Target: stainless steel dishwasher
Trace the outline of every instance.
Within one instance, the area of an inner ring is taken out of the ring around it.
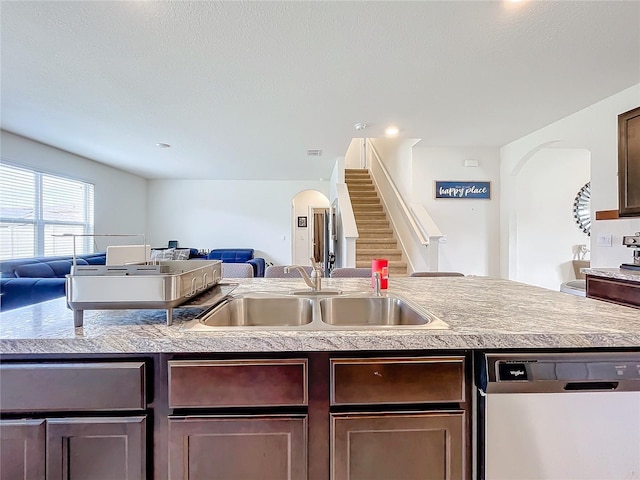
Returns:
[[[476,382],[478,389],[476,408],[479,419],[476,438],[477,478],[489,480],[591,480],[640,479],[640,352],[599,352],[580,353],[486,353],[476,355]]]

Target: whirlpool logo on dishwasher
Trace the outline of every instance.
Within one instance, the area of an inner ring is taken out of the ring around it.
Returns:
[[[525,366],[522,362],[516,363],[498,363],[498,378],[502,381],[524,381],[528,380],[527,370]]]

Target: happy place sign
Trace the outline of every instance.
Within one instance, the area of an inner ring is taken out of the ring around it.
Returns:
[[[435,199],[448,198],[473,199],[490,199],[490,182],[472,181],[435,181]]]

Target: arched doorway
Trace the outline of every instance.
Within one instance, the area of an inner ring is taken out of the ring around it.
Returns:
[[[326,237],[330,204],[329,199],[321,192],[314,190],[305,190],[295,195],[292,201],[292,256],[292,263],[299,265],[311,265],[310,257],[315,257],[317,262],[325,263],[329,245],[327,244]]]
[[[580,245],[590,245],[589,236],[579,228],[574,219],[573,206],[576,195],[585,184],[590,181],[590,152],[583,148],[574,148],[561,142],[549,142],[531,151],[520,160],[511,173],[514,184],[514,198],[509,199],[509,203],[513,209],[513,218],[511,236],[515,240],[513,280],[554,290],[558,290],[563,282],[576,279],[572,261],[576,258],[576,248]]]

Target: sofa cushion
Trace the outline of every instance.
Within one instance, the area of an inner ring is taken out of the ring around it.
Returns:
[[[47,262],[49,266],[53,269],[56,277],[61,278],[70,273],[71,267],[74,261],[70,260],[54,260],[56,261]],[[80,258],[76,258],[76,265],[88,265],[88,262],[85,260]]]
[[[0,262],[1,284],[0,310],[5,310],[24,306],[48,300],[65,295],[65,275],[69,273],[72,263],[72,256],[54,256],[50,257],[38,257],[7,260]],[[105,265],[106,255],[103,251],[102,253],[84,254],[76,256],[76,265]]]
[[[1,295],[0,300],[0,310],[4,311],[58,298],[65,295],[65,284],[66,280],[63,278],[2,278],[1,281],[0,291]]]
[[[78,256],[77,260],[81,259],[86,261],[90,265],[105,265],[106,261],[106,253],[97,253],[95,254],[85,254]]]
[[[242,263],[247,261],[253,259],[254,251],[253,249],[215,249],[210,251],[207,257],[208,259],[219,260],[223,262],[232,263]]]
[[[55,278],[56,275],[52,267],[47,263],[40,262],[32,264],[22,265],[15,268],[15,275],[19,278]]]
[[[254,272],[254,277],[264,277],[265,267],[266,262],[265,262],[264,258],[258,257],[259,258],[254,258],[246,262],[252,265]]]
[[[175,249],[173,257],[173,260],[186,260],[190,258],[190,253],[191,253],[190,249],[186,248],[188,249]]]
[[[150,259],[152,262],[157,261],[165,261],[174,259],[174,255],[175,249],[171,248],[166,248],[164,249],[155,249],[151,251]]]
[[[66,259],[71,258],[68,256],[57,256],[53,257],[44,257],[22,258],[16,259],[4,260],[0,262],[0,271],[2,274],[2,278],[17,278],[15,271],[18,267],[25,265],[30,265],[37,264],[54,260]]]
[[[16,269],[23,266],[45,263],[49,263],[58,260],[66,260],[70,261],[73,258],[70,256],[53,256],[49,257],[39,257],[4,260],[0,262],[0,276],[3,278],[17,278]],[[100,253],[86,254],[77,255],[76,259],[78,264],[86,264],[79,260],[82,260],[88,262],[88,264],[97,265],[105,265],[106,255],[105,251]],[[34,275],[28,274],[28,277],[34,277]]]
[[[70,273],[72,262],[71,260],[52,260],[54,261],[44,262],[22,265],[15,268],[16,277],[21,278],[61,278]],[[88,261],[78,258],[76,260],[76,264],[81,265],[88,265]]]

